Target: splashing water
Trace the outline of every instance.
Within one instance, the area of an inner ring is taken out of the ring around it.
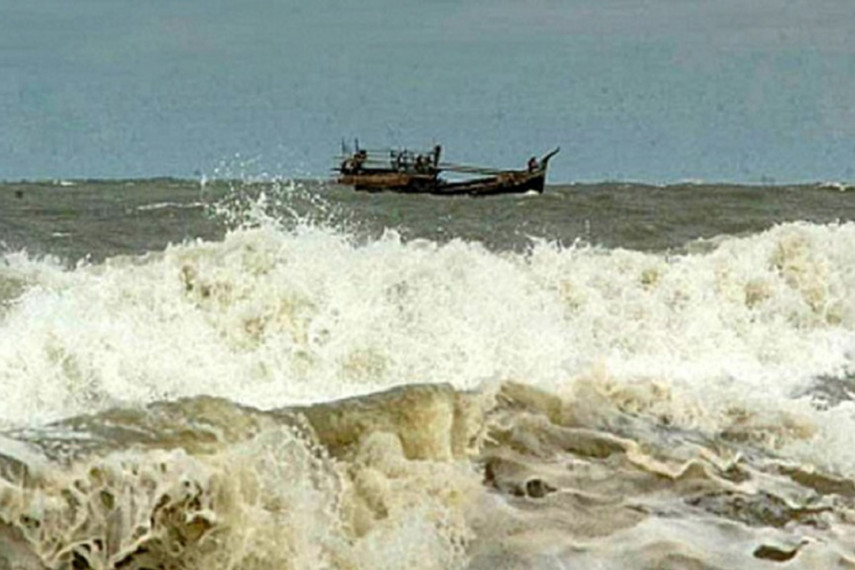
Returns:
[[[68,266],[53,258],[6,252],[0,265],[0,381],[5,389],[0,408],[0,550],[35,567],[402,568],[558,567],[561,563],[621,569],[631,559],[641,567],[765,567],[777,560],[805,569],[848,562],[852,541],[852,380],[855,376],[855,224],[786,223],[676,254],[534,240],[525,251],[496,251],[477,241],[404,239],[401,228],[370,237],[353,218],[297,184],[275,182],[237,187],[211,208],[229,227],[221,240],[189,240],[138,256],[120,256]]]

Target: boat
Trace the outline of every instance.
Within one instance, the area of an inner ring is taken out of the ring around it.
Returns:
[[[374,150],[360,149],[357,140],[352,153],[344,146],[338,170],[337,182],[342,185],[351,186],[357,191],[374,192],[391,192],[450,196],[459,195],[482,196],[532,192],[543,193],[549,160],[560,151],[559,147],[539,158],[531,156],[525,169],[507,170],[441,162],[442,147],[438,144],[428,151],[420,152],[396,149]],[[442,172],[452,172],[462,175],[462,179],[449,181],[441,177]]]

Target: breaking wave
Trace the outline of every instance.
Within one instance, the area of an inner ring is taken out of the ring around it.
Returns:
[[[7,559],[37,567],[114,568],[479,568],[556,566],[561,560],[616,569],[632,558],[642,567],[762,567],[771,560],[788,560],[805,568],[850,563],[854,453],[850,443],[855,382],[855,224],[784,223],[761,233],[721,239],[705,250],[677,255],[535,241],[526,253],[490,251],[478,242],[405,240],[393,230],[368,241],[326,224],[298,223],[286,228],[270,220],[238,225],[219,242],[191,241],[141,256],[68,265],[8,252],[0,265],[0,424],[0,546]]]

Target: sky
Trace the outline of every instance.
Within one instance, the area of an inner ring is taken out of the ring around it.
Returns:
[[[263,177],[328,177],[344,137],[370,147],[427,148],[442,142],[447,160],[500,167],[524,167],[529,156],[562,147],[550,164],[549,183],[615,180],[661,183],[685,181],[772,182],[855,181],[855,2],[848,0],[364,0],[0,0],[0,180],[39,179],[234,176]]]

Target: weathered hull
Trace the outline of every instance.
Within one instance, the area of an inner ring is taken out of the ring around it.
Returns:
[[[538,171],[533,173],[511,172],[494,177],[468,181],[439,183],[434,194],[451,195],[460,195],[483,196],[506,194],[515,194],[532,192],[543,193],[545,181],[545,171]]]
[[[337,179],[340,184],[352,186],[359,191],[375,192],[386,191],[418,193],[424,193],[432,191],[438,184],[436,176],[427,174],[415,174],[391,171],[389,172],[374,172],[355,174],[343,174]]]
[[[532,192],[543,193],[546,171],[526,172],[511,171],[497,176],[457,182],[448,182],[440,180],[433,176],[391,172],[343,175],[337,180],[340,184],[353,186],[357,191],[411,193],[442,195],[450,196],[457,195],[483,196]]]

